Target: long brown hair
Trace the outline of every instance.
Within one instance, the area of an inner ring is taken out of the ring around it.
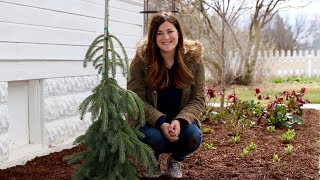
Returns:
[[[184,44],[183,33],[180,25],[176,17],[172,13],[166,12],[162,12],[154,15],[151,20],[149,24],[147,45],[145,53],[145,57],[150,58],[148,59],[149,65],[146,77],[146,81],[149,88],[154,89],[158,88],[163,89],[169,86],[170,83],[175,87],[181,89],[194,82],[194,77],[191,72],[186,65],[183,59],[184,53]],[[170,81],[169,74],[164,62],[163,58],[160,53],[160,49],[157,45],[156,41],[157,35],[158,30],[160,25],[166,21],[173,24],[177,30],[179,35],[178,42],[175,52],[174,63],[173,81],[171,83]]]

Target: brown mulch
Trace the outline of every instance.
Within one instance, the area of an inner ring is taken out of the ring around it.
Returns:
[[[182,165],[184,177],[182,179],[275,179],[319,179],[319,154],[320,130],[320,111],[312,109],[306,109],[303,116],[305,124],[301,126],[294,126],[296,135],[291,143],[293,146],[293,152],[290,156],[285,154],[284,149],[287,145],[280,141],[280,135],[286,131],[286,129],[279,129],[274,133],[267,132],[265,128],[258,127],[247,129],[240,134],[241,142],[238,144],[231,142],[230,130],[226,129],[224,124],[205,124],[204,126],[213,130],[212,133],[203,135],[203,143],[212,143],[215,148],[211,150],[205,148],[204,144],[192,155],[186,158]],[[72,179],[72,175],[74,171],[73,166],[67,165],[62,159],[63,156],[76,152],[83,151],[85,148],[77,147],[50,154],[46,156],[38,157],[22,166],[17,166],[2,170],[0,170],[0,179]],[[242,154],[242,149],[251,142],[257,143],[257,149],[250,152],[245,158]],[[161,155],[161,168],[163,172],[166,170],[165,164],[167,155]],[[273,154],[278,154],[281,159],[279,162],[273,162]],[[166,179],[164,176],[157,179]],[[139,171],[140,175],[144,172]]]

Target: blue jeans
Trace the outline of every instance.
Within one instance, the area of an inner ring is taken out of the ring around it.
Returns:
[[[157,128],[151,126],[151,125],[147,123],[142,127],[138,130],[143,133],[145,136],[144,138],[140,140],[151,147],[155,152],[155,156],[158,160],[160,154],[163,153],[172,153],[172,157],[177,161],[183,161],[187,155],[193,152],[198,149],[201,143],[202,136],[201,131],[195,122],[185,127],[181,127],[181,130],[178,141],[174,142],[171,142],[167,139],[165,137],[161,130]]]

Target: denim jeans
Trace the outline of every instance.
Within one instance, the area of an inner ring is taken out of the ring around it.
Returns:
[[[164,135],[160,129],[153,127],[149,124],[147,123],[142,127],[138,130],[143,133],[145,136],[141,141],[150,146],[155,152],[155,156],[158,160],[160,154],[163,153],[172,153],[172,157],[177,161],[183,161],[187,155],[195,151],[200,146],[202,137],[201,132],[197,124],[195,122],[187,126],[181,127],[181,130],[178,141],[174,142],[170,142],[170,141],[166,139]]]

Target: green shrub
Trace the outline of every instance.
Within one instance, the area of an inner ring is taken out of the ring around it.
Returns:
[[[249,155],[249,149],[247,148],[243,148],[242,153],[243,156],[245,156]]]
[[[266,127],[267,131],[272,133],[276,131],[275,126],[271,125]]]
[[[288,144],[287,147],[283,148],[285,149],[285,154],[290,155],[291,154],[293,150],[293,146],[290,144]]]
[[[258,147],[257,146],[255,143],[251,142],[248,146],[247,144],[247,148],[250,150],[254,150]]]
[[[281,158],[277,155],[279,154],[274,154],[273,157],[273,162],[279,162]]]
[[[204,143],[205,148],[209,150],[211,150],[216,149],[216,148],[213,143]]]
[[[237,134],[234,136],[232,136],[232,140],[233,142],[238,144],[239,143],[241,139],[239,133],[235,133]]]
[[[280,138],[281,138],[281,141],[286,142],[292,141],[292,140],[295,136],[296,133],[294,129],[290,130],[292,129],[288,129],[285,133],[282,134]]]
[[[202,133],[205,134],[210,134],[214,131],[210,128],[205,127],[203,128],[202,129]]]

